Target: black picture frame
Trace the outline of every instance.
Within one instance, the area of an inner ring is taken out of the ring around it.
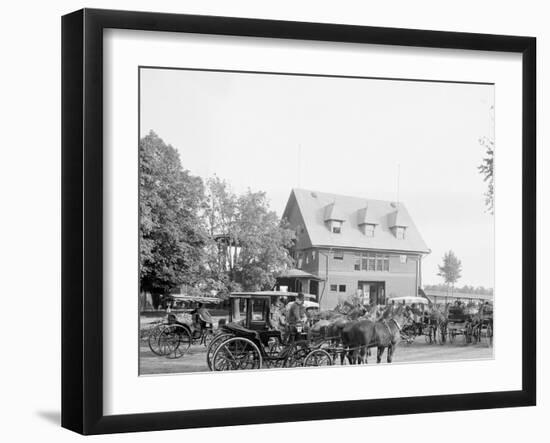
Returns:
[[[64,16],[62,20],[62,426],[83,434],[95,434],[343,418],[525,406],[536,405],[536,100],[536,38],[528,37],[401,29],[207,16],[83,9]],[[523,78],[522,117],[523,200],[522,215],[523,256],[521,308],[522,328],[522,389],[514,391],[350,401],[279,405],[107,416],[103,412],[102,286],[103,282],[103,87],[103,30],[109,28],[308,40],[433,48],[447,48],[522,53]]]

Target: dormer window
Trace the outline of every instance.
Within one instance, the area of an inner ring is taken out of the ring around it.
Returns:
[[[338,207],[336,207],[335,203],[331,203],[325,207],[324,212],[324,220],[326,225],[331,233],[338,234],[342,233],[342,226],[345,219],[343,215],[340,211]]]
[[[357,221],[359,228],[363,234],[367,237],[374,237],[376,225],[379,224],[378,219],[376,218],[374,210],[368,208],[368,206],[366,206],[359,210],[357,217],[358,217]]]
[[[406,234],[405,232],[407,227],[411,225],[408,215],[405,211],[401,210],[397,210],[389,214],[389,220],[388,224],[396,238],[400,240],[405,239]]]
[[[365,236],[370,237],[374,237],[375,229],[376,224],[363,224],[362,227],[363,232]]]
[[[342,230],[342,221],[336,220],[331,220],[330,223],[330,228],[331,232],[336,234],[340,234]]]

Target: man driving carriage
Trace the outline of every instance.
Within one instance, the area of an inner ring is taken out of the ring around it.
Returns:
[[[197,307],[191,312],[192,317],[193,321],[193,326],[200,331],[204,330],[208,328],[213,324],[213,320],[208,310],[204,305],[204,303],[198,303]]]

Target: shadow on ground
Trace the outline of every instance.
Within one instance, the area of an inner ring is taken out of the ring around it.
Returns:
[[[48,422],[57,426],[60,426],[61,422],[61,415],[60,411],[37,411],[36,414],[38,416],[44,420]]]

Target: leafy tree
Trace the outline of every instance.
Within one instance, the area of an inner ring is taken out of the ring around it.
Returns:
[[[172,289],[183,284],[194,285],[200,280],[207,238],[204,224],[200,215],[204,200],[204,187],[201,179],[192,175],[182,167],[178,152],[171,146],[166,144],[152,131],[139,142],[140,173],[139,201],[140,221],[140,289],[153,294],[154,302],[158,305],[159,296],[166,294]]]
[[[485,148],[485,156],[482,161],[481,165],[478,166],[478,170],[482,175],[484,180],[487,184],[487,190],[485,194],[485,204],[488,212],[492,214],[494,213],[494,177],[493,172],[494,168],[494,151],[495,145],[494,141],[486,137],[482,137],[479,141],[481,145]]]
[[[270,289],[275,283],[274,274],[293,264],[288,252],[294,238],[294,232],[285,225],[270,208],[265,193],[248,191],[240,197],[233,193],[226,182],[216,176],[207,181],[208,204],[205,212],[211,241],[209,248],[209,267],[212,279],[219,282],[228,291],[241,289],[250,290]]]
[[[443,261],[443,265],[438,265],[439,270],[438,275],[443,278],[448,290],[449,286],[450,286],[454,292],[454,285],[461,277],[462,266],[461,262],[457,257],[452,250],[451,250],[444,254]]]
[[[241,248],[239,256],[239,263],[243,288],[249,290],[271,289],[275,283],[275,275],[293,264],[293,261],[288,252],[293,243],[296,234],[288,226],[278,218],[275,212],[270,210],[265,192],[253,192],[249,190],[245,194],[239,197],[237,204],[239,216],[237,226],[237,238]]]

